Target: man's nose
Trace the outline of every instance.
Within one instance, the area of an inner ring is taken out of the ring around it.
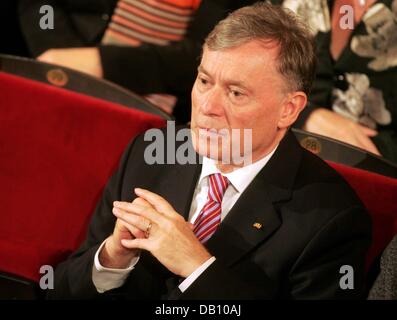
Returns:
[[[204,98],[203,102],[201,105],[201,110],[205,115],[212,116],[219,116],[221,115],[223,111],[222,94],[220,90],[216,88],[214,88],[208,92],[207,93]]]

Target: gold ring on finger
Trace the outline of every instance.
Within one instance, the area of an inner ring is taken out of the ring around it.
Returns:
[[[148,238],[149,237],[152,225],[152,224],[153,223],[149,222],[145,231],[146,237]]]

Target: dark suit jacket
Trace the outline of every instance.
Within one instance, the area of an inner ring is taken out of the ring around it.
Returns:
[[[174,298],[187,299],[262,299],[266,298],[307,299],[362,298],[364,279],[364,258],[370,242],[370,220],[362,205],[350,187],[336,172],[316,156],[301,148],[292,133],[287,133],[270,160],[244,192],[206,245],[209,251],[216,257],[216,261],[182,294],[177,287],[179,278],[170,273],[150,254],[143,252],[139,262],[122,287],[99,295],[92,282],[92,271],[94,255],[102,241],[112,233],[115,221],[112,211],[112,201],[117,200],[132,201],[134,187],[143,187],[161,195],[170,202],[177,212],[187,218],[196,184],[201,171],[201,165],[146,165],[143,159],[144,148],[152,142],[145,142],[141,136],[130,144],[123,157],[119,169],[109,182],[90,224],[88,235],[82,247],[66,261],[59,265],[55,273],[55,289],[49,292],[49,298],[91,298],[111,296],[142,299]],[[344,264],[354,267],[354,290],[342,290],[339,285],[340,269]],[[264,226],[260,229],[252,227],[256,221]]]

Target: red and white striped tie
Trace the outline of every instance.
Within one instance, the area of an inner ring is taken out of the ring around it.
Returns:
[[[194,232],[196,236],[201,243],[205,243],[215,232],[217,228],[221,221],[221,208],[223,196],[229,184],[228,178],[222,176],[220,173],[216,173],[209,176],[209,185],[208,198],[207,202],[199,214],[194,224]]]

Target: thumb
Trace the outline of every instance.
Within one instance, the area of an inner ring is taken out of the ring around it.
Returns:
[[[377,135],[379,133],[375,130],[361,125],[359,125],[360,130],[367,136],[369,137],[373,137]]]

